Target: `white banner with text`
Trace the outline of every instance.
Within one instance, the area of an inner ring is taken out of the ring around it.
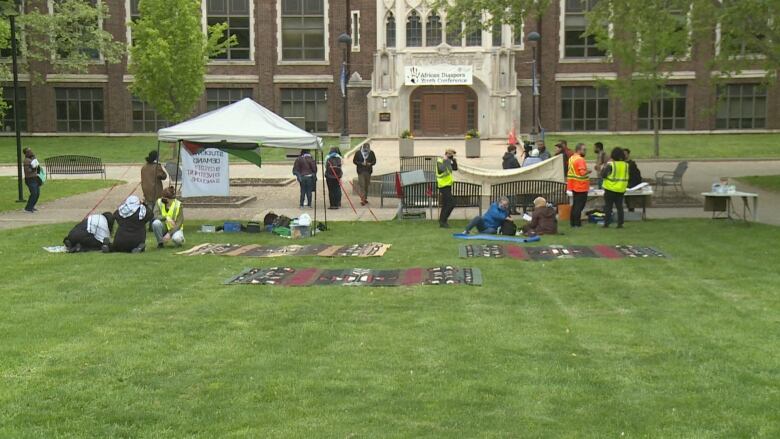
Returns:
[[[215,196],[229,196],[229,162],[227,153],[218,149],[212,148],[204,149],[193,155],[185,148],[181,148],[181,158],[183,175],[182,182],[182,197]]]
[[[409,86],[420,85],[472,85],[473,81],[473,67],[470,65],[459,65],[439,64],[439,65],[405,66],[405,85]]]

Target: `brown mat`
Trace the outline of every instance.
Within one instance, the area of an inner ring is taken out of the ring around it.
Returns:
[[[256,257],[307,256],[334,257],[379,257],[384,255],[391,246],[390,244],[376,243],[345,245],[312,244],[304,245],[269,246],[253,244],[245,245],[204,243],[185,251],[179,252],[177,254],[189,256],[214,255]]]

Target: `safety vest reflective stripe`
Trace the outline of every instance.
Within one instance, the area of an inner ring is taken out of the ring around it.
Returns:
[[[572,157],[569,162],[569,166],[567,174],[567,178],[576,180],[585,181],[589,181],[589,177],[586,175],[579,176],[576,172],[576,164],[581,160],[585,160],[580,155],[576,158]]]
[[[444,165],[444,159],[440,157],[437,161],[436,171],[437,185],[440,188],[450,186],[452,186],[454,180],[453,179],[452,171],[446,168],[445,171],[440,173],[439,170],[439,165]]]
[[[157,204],[163,218],[168,219],[174,221],[178,218],[181,207],[181,202],[178,200],[172,200],[170,208],[168,210],[160,198],[157,202]],[[183,225],[179,229],[183,229]]]
[[[615,161],[610,163],[611,171],[609,175],[604,179],[603,186],[604,189],[614,192],[622,193],[626,191],[628,184],[628,167],[626,162],[622,161]]]

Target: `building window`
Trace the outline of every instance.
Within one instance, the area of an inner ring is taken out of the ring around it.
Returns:
[[[86,21],[88,22],[82,22],[70,23],[74,29],[78,29],[83,33],[91,33],[98,29],[102,28],[102,23],[97,23]],[[98,61],[101,57],[99,50],[94,48],[79,48],[78,51],[88,56],[91,60]],[[48,3],[50,14],[54,15],[58,12],[59,6],[64,0],[49,0]],[[95,7],[103,1],[101,0],[88,0],[88,3]],[[67,58],[70,53],[58,52],[57,55],[61,58]],[[54,38],[60,37],[59,35],[55,35]]]
[[[325,23],[324,0],[282,0],[282,59],[295,61],[320,60],[325,60]]]
[[[454,47],[458,47],[462,46],[462,24],[450,24],[448,21],[446,24],[446,40],[447,44]]]
[[[512,29],[513,41],[513,45],[516,46],[523,46],[523,35],[522,28],[518,30],[514,28]]]
[[[442,43],[442,24],[441,17],[434,11],[428,16],[426,26],[426,46],[437,46]]]
[[[470,32],[466,36],[466,46],[482,46],[482,29],[478,28]]]
[[[148,104],[134,96],[132,102],[133,132],[155,132],[160,129],[167,127],[169,124],[165,119],[160,118],[155,109]]]
[[[422,110],[422,103],[421,99],[417,98],[417,99],[412,100],[412,132],[419,132],[422,128],[421,116]]]
[[[10,29],[9,31],[8,40],[5,47],[0,48],[0,58],[6,58],[11,59],[13,54],[11,48],[10,33]],[[17,57],[21,57],[22,39],[22,33],[18,27],[17,28],[16,36],[17,48],[16,53]],[[24,1],[21,1],[17,6],[20,15],[24,13]]]
[[[766,87],[759,84],[729,84],[718,89],[718,101],[716,124],[717,129],[745,129],[766,128],[767,92]]]
[[[327,132],[328,126],[327,122],[328,118],[327,89],[281,89],[281,115],[288,120],[297,126],[309,132]]]
[[[687,85],[673,85],[666,88],[668,92],[661,101],[660,106],[660,129],[665,130],[685,130],[687,125],[686,114],[686,103]],[[654,122],[651,113],[651,107],[650,103],[644,103],[639,106],[638,121],[638,130],[654,130]]]
[[[252,89],[236,88],[209,88],[206,90],[207,100],[207,111],[211,111],[228,105],[236,102],[247,97],[252,98]]]
[[[609,102],[607,89],[588,86],[581,87],[562,87],[562,93],[561,130],[566,131],[599,130],[606,130],[608,126],[608,120]]]
[[[351,26],[352,48],[353,52],[360,52],[360,11],[354,10],[356,11],[351,11]]]
[[[104,132],[104,113],[103,92],[102,88],[55,88],[57,127],[58,132]]]
[[[394,16],[391,12],[387,17],[386,22],[386,27],[385,31],[386,39],[386,47],[396,47],[396,25]]]
[[[477,129],[476,101],[473,98],[469,97],[466,102],[467,118],[467,129]]]
[[[236,36],[237,44],[226,49],[224,53],[216,55],[214,59],[231,60],[249,60],[251,43],[250,32],[250,9],[249,0],[206,0],[207,24],[210,26],[226,22],[227,26],[225,37]]]
[[[605,57],[605,52],[596,47],[595,37],[590,35],[584,35],[587,25],[585,14],[595,6],[598,0],[565,0],[564,37],[564,57],[570,58]]]
[[[502,47],[502,24],[499,22],[493,24],[492,29],[492,46],[497,47]]]
[[[406,26],[406,43],[407,47],[418,47],[422,46],[422,23],[419,14],[413,9],[408,16]]]
[[[3,119],[2,132],[15,132],[14,115],[14,87],[3,87],[2,91],[3,95],[2,97],[6,104],[6,111]],[[26,88],[20,86],[19,91],[19,115],[18,113],[20,131],[27,132],[27,115]]]

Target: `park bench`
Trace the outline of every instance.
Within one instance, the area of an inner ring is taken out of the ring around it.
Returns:
[[[668,186],[673,186],[677,192],[679,186],[679,192],[685,193],[683,186],[683,177],[688,167],[688,161],[681,161],[673,171],[666,171],[662,170],[655,173],[655,189],[657,193],[659,185],[661,188],[661,198],[664,194],[664,188]]]
[[[431,182],[435,182],[436,170],[436,163],[439,157],[437,156],[415,156],[413,157],[404,157],[400,158],[400,172],[406,172],[418,170],[424,170],[426,181]]]
[[[429,209],[431,217],[433,217],[433,207],[440,207],[440,200],[437,187],[435,183],[428,182],[426,183],[419,183],[403,186],[402,207],[404,212],[414,209]],[[453,187],[453,195],[455,199],[455,207],[462,208],[475,207],[479,209],[480,217],[482,214],[482,186],[478,184],[463,182],[454,182]]]
[[[538,197],[544,197],[550,203],[554,205],[566,204],[570,203],[566,191],[566,184],[561,182],[542,180],[521,180],[491,185],[491,195],[495,200],[502,196],[506,196],[510,202],[510,211],[517,211],[521,207],[524,213],[529,210],[533,210],[533,200]]]
[[[48,178],[55,174],[66,175],[91,174],[101,174],[104,180],[106,177],[105,166],[100,158],[88,156],[74,155],[63,155],[45,158],[44,163]]]

